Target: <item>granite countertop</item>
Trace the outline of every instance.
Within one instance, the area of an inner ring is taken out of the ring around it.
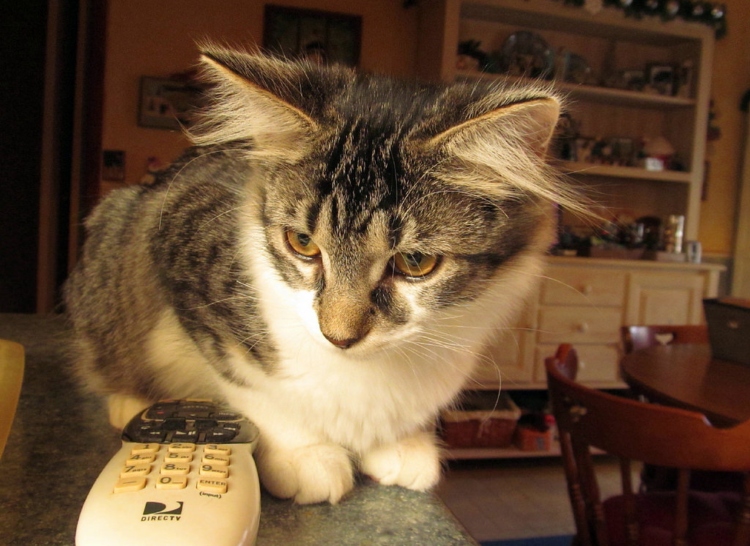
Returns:
[[[81,391],[66,370],[62,348],[67,332],[65,321],[60,316],[42,317],[34,315],[0,314],[0,338],[22,343],[26,351],[25,377],[17,412],[0,467],[0,541],[6,545],[73,545],[78,514],[91,486],[104,466],[120,446],[119,434],[108,424],[106,409],[102,399]],[[385,487],[363,480],[339,505],[300,506],[263,494],[257,546],[284,545],[368,545],[409,546],[427,544],[432,546],[477,545],[434,494],[409,491],[398,487]]]

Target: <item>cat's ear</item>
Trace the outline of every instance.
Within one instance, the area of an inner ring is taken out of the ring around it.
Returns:
[[[212,85],[208,96],[212,99],[201,121],[191,133],[192,140],[199,145],[219,144],[234,141],[252,141],[253,153],[272,156],[294,157],[301,153],[309,136],[318,127],[313,119],[285,95],[293,92],[295,80],[300,77],[300,69],[293,64],[259,55],[253,55],[207,46],[202,51],[201,62],[204,78]]]
[[[492,153],[493,148],[498,152],[511,146],[525,149],[540,157],[544,157],[560,114],[561,105],[555,97],[544,97],[520,103],[503,106],[481,114],[448,129],[430,139],[429,147],[444,148],[455,155],[474,157],[483,153]]]

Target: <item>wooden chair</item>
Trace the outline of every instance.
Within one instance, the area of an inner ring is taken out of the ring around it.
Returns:
[[[657,345],[697,343],[709,344],[708,327],[703,323],[702,325],[633,325],[621,327],[621,337],[624,353],[629,353]],[[691,473],[691,487],[703,490],[741,490],[741,478],[732,473],[722,473],[698,471]],[[650,490],[667,489],[675,489],[677,481],[677,473],[671,469],[645,465],[641,475],[641,488]]]
[[[588,388],[575,381],[578,364],[576,352],[570,345],[561,345],[556,354],[545,361],[551,404],[557,423],[570,500],[577,530],[574,544],[578,546],[659,546],[663,545],[696,546],[747,546],[750,542],[750,421],[729,429],[715,429],[699,414],[675,408],[646,403]],[[631,460],[680,469],[677,490],[668,492],[634,492],[631,477]],[[739,471],[744,472],[744,489],[742,493],[712,493],[691,491],[688,486],[690,468]],[[622,493],[601,502],[590,450],[592,446],[619,458],[622,477]]]
[[[625,354],[631,352],[660,344],[695,343],[709,343],[707,325],[637,325],[639,326],[621,326],[621,336]]]

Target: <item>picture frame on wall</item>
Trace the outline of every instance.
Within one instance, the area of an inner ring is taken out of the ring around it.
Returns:
[[[360,58],[362,20],[360,16],[323,11],[266,5],[264,11],[263,49],[271,53],[294,59],[304,58],[320,64],[341,64],[351,67],[358,66]]]
[[[194,82],[154,77],[141,77],[140,98],[138,117],[138,124],[143,127],[171,130],[180,130],[193,124],[195,111],[200,105],[204,89]]]

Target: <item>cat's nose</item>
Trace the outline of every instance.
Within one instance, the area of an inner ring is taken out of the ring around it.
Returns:
[[[341,349],[346,349],[350,347],[360,340],[361,338],[337,339],[324,334],[324,335],[329,342],[335,346]]]

